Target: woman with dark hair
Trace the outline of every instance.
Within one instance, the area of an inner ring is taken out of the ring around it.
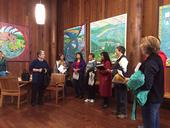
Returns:
[[[86,65],[86,70],[85,74],[86,82],[85,81],[87,88],[88,95],[87,99],[83,100],[86,102],[89,102],[94,103],[95,99],[96,87],[95,88],[96,74],[96,62],[94,58],[94,54],[92,53],[90,53],[88,57],[89,60],[88,61]]]
[[[113,96],[112,95],[112,86],[111,88],[112,81],[111,66],[112,68],[111,62],[109,56],[107,52],[102,52],[101,55],[101,62],[103,65],[104,69],[98,69],[99,71],[99,82],[100,82],[99,86],[99,90],[100,94],[103,99],[103,103],[102,106],[103,108],[107,108],[109,105],[109,97]]]
[[[77,52],[76,54],[76,58],[72,65],[73,71],[73,84],[75,88],[76,98],[83,98],[84,94],[83,83],[84,75],[85,67],[86,65],[81,52]]]

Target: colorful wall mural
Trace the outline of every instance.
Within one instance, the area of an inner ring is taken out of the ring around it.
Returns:
[[[90,25],[90,51],[95,54],[95,57],[97,61],[100,61],[100,53],[103,51],[107,51],[109,54],[112,61],[115,61],[116,59],[115,50],[117,46],[121,45],[126,47],[126,34],[127,18],[127,14],[125,14],[117,16],[102,20],[94,22],[93,21]]]
[[[85,60],[85,48],[86,50],[85,45],[85,25],[81,25],[83,26],[79,26],[67,29],[64,32],[64,52],[66,59],[66,61],[71,62],[73,62],[75,60],[75,56],[76,52],[82,52],[84,58]]]
[[[4,23],[0,22],[0,49],[4,54],[6,58],[10,61],[29,61],[30,57],[29,53],[29,32],[27,27],[12,24]]]
[[[170,5],[164,5],[166,6],[161,6],[159,10],[159,37],[161,41],[161,49],[167,56],[168,57],[167,64],[168,65],[170,66]]]

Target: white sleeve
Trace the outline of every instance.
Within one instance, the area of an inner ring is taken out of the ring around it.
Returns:
[[[119,65],[124,69],[122,70],[126,73],[127,72],[127,68],[128,62],[127,58],[123,57],[119,62]]]

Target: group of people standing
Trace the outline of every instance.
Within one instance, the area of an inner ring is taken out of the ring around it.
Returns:
[[[112,75],[115,70],[119,73],[125,77],[127,77],[127,71],[128,61],[125,55],[125,48],[122,46],[117,46],[116,49],[117,60],[112,67],[112,64],[110,58],[107,52],[101,52],[101,64],[103,64],[104,69],[100,69],[96,68],[96,63],[95,58],[93,53],[90,53],[88,57],[88,62],[86,63],[83,57],[81,52],[76,53],[76,58],[72,65],[73,72],[72,76],[73,78],[72,82],[74,86],[75,90],[75,97],[81,99],[85,97],[84,83],[86,83],[86,88],[88,93],[86,99],[83,101],[94,103],[95,101],[96,88],[95,84],[97,76],[99,81],[99,94],[103,99],[102,104],[102,108],[106,108],[109,107],[109,99],[112,95]],[[144,128],[159,128],[160,126],[159,112],[160,106],[163,100],[164,90],[164,75],[166,63],[166,55],[160,51],[160,41],[156,38],[152,36],[147,36],[142,39],[140,47],[141,51],[145,58],[141,65],[139,69],[145,75],[145,79],[144,86],[140,87],[138,91],[145,90],[149,90],[149,95],[148,93],[147,101],[145,105],[141,107],[142,109],[142,115]],[[29,69],[32,74],[32,107],[38,104],[41,105],[43,104],[44,82],[44,76],[50,69],[48,64],[45,58],[45,51],[41,50],[37,52],[37,58],[31,62]],[[116,111],[114,112],[118,118],[126,118],[127,114],[127,88],[125,84],[116,83],[114,84],[116,97]],[[0,76],[6,76],[7,65],[6,64],[6,60],[3,56],[2,50],[0,52]],[[57,65],[57,68],[53,70],[60,73],[58,66],[62,65],[67,69],[67,63],[65,62],[64,55],[60,55],[60,60]]]
[[[103,69],[100,69],[96,68],[96,62],[94,59],[94,55],[93,53],[89,53],[87,65],[85,62],[83,58],[81,53],[79,51],[76,55],[76,58],[72,65],[73,69],[73,84],[75,88],[76,98],[83,98],[84,96],[84,88],[86,88],[87,92],[87,97],[84,102],[89,102],[93,103],[95,100],[96,88],[95,84],[97,77],[96,77],[98,74],[99,86],[99,93],[103,100],[102,101],[102,108],[106,108],[109,107],[109,100],[112,95],[112,70],[120,70],[120,72],[126,76],[127,72],[127,69],[128,61],[125,55],[125,48],[122,46],[117,46],[116,49],[117,60],[113,69],[111,60],[110,59],[108,52],[102,52],[101,55],[101,63],[99,63],[103,65]],[[117,83],[116,88],[116,103],[117,105],[116,114],[118,118],[125,118],[127,114],[127,88],[125,85]],[[85,84],[85,87],[83,83],[83,79]]]
[[[164,92],[164,81],[166,65],[166,61],[167,57],[160,49],[160,40],[155,37],[151,36],[146,37],[142,38],[140,46],[141,52],[143,54],[144,58],[139,69],[145,76],[144,85],[137,90],[140,91],[146,90],[149,91],[147,98],[147,102],[140,108],[142,108],[143,128],[160,128],[160,119],[159,112],[160,106],[163,100]],[[103,99],[102,108],[107,108],[109,105],[109,99],[112,95],[112,74],[115,69],[125,77],[127,77],[127,71],[128,61],[125,55],[125,48],[122,46],[118,46],[116,49],[117,60],[113,67],[107,52],[101,52],[101,63],[104,67],[104,70],[97,69],[98,76],[99,82],[99,91],[100,95]],[[94,102],[95,98],[95,79],[96,71],[94,58],[94,54],[90,53],[89,60],[86,65],[81,53],[77,53],[75,62],[73,64],[73,74],[78,74],[77,77],[73,78],[73,84],[75,87],[76,97],[83,98],[84,94],[83,89],[83,78],[85,77],[86,82],[89,88],[88,90],[89,94],[85,102]],[[115,83],[116,105],[116,111],[114,112],[118,118],[126,118],[127,114],[127,89],[126,84]],[[94,84],[90,84],[91,75],[93,76]]]

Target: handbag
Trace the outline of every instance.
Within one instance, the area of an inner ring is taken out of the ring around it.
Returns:
[[[73,79],[78,80],[79,78],[79,73],[77,73],[73,72]]]
[[[91,72],[89,74],[88,85],[93,86],[95,82],[95,73]]]
[[[30,79],[30,74],[28,72],[24,71],[21,75],[22,82],[23,81],[29,81]]]
[[[116,83],[125,84],[127,81],[124,76],[123,76],[118,73],[116,74],[115,74],[112,80],[113,83]]]

